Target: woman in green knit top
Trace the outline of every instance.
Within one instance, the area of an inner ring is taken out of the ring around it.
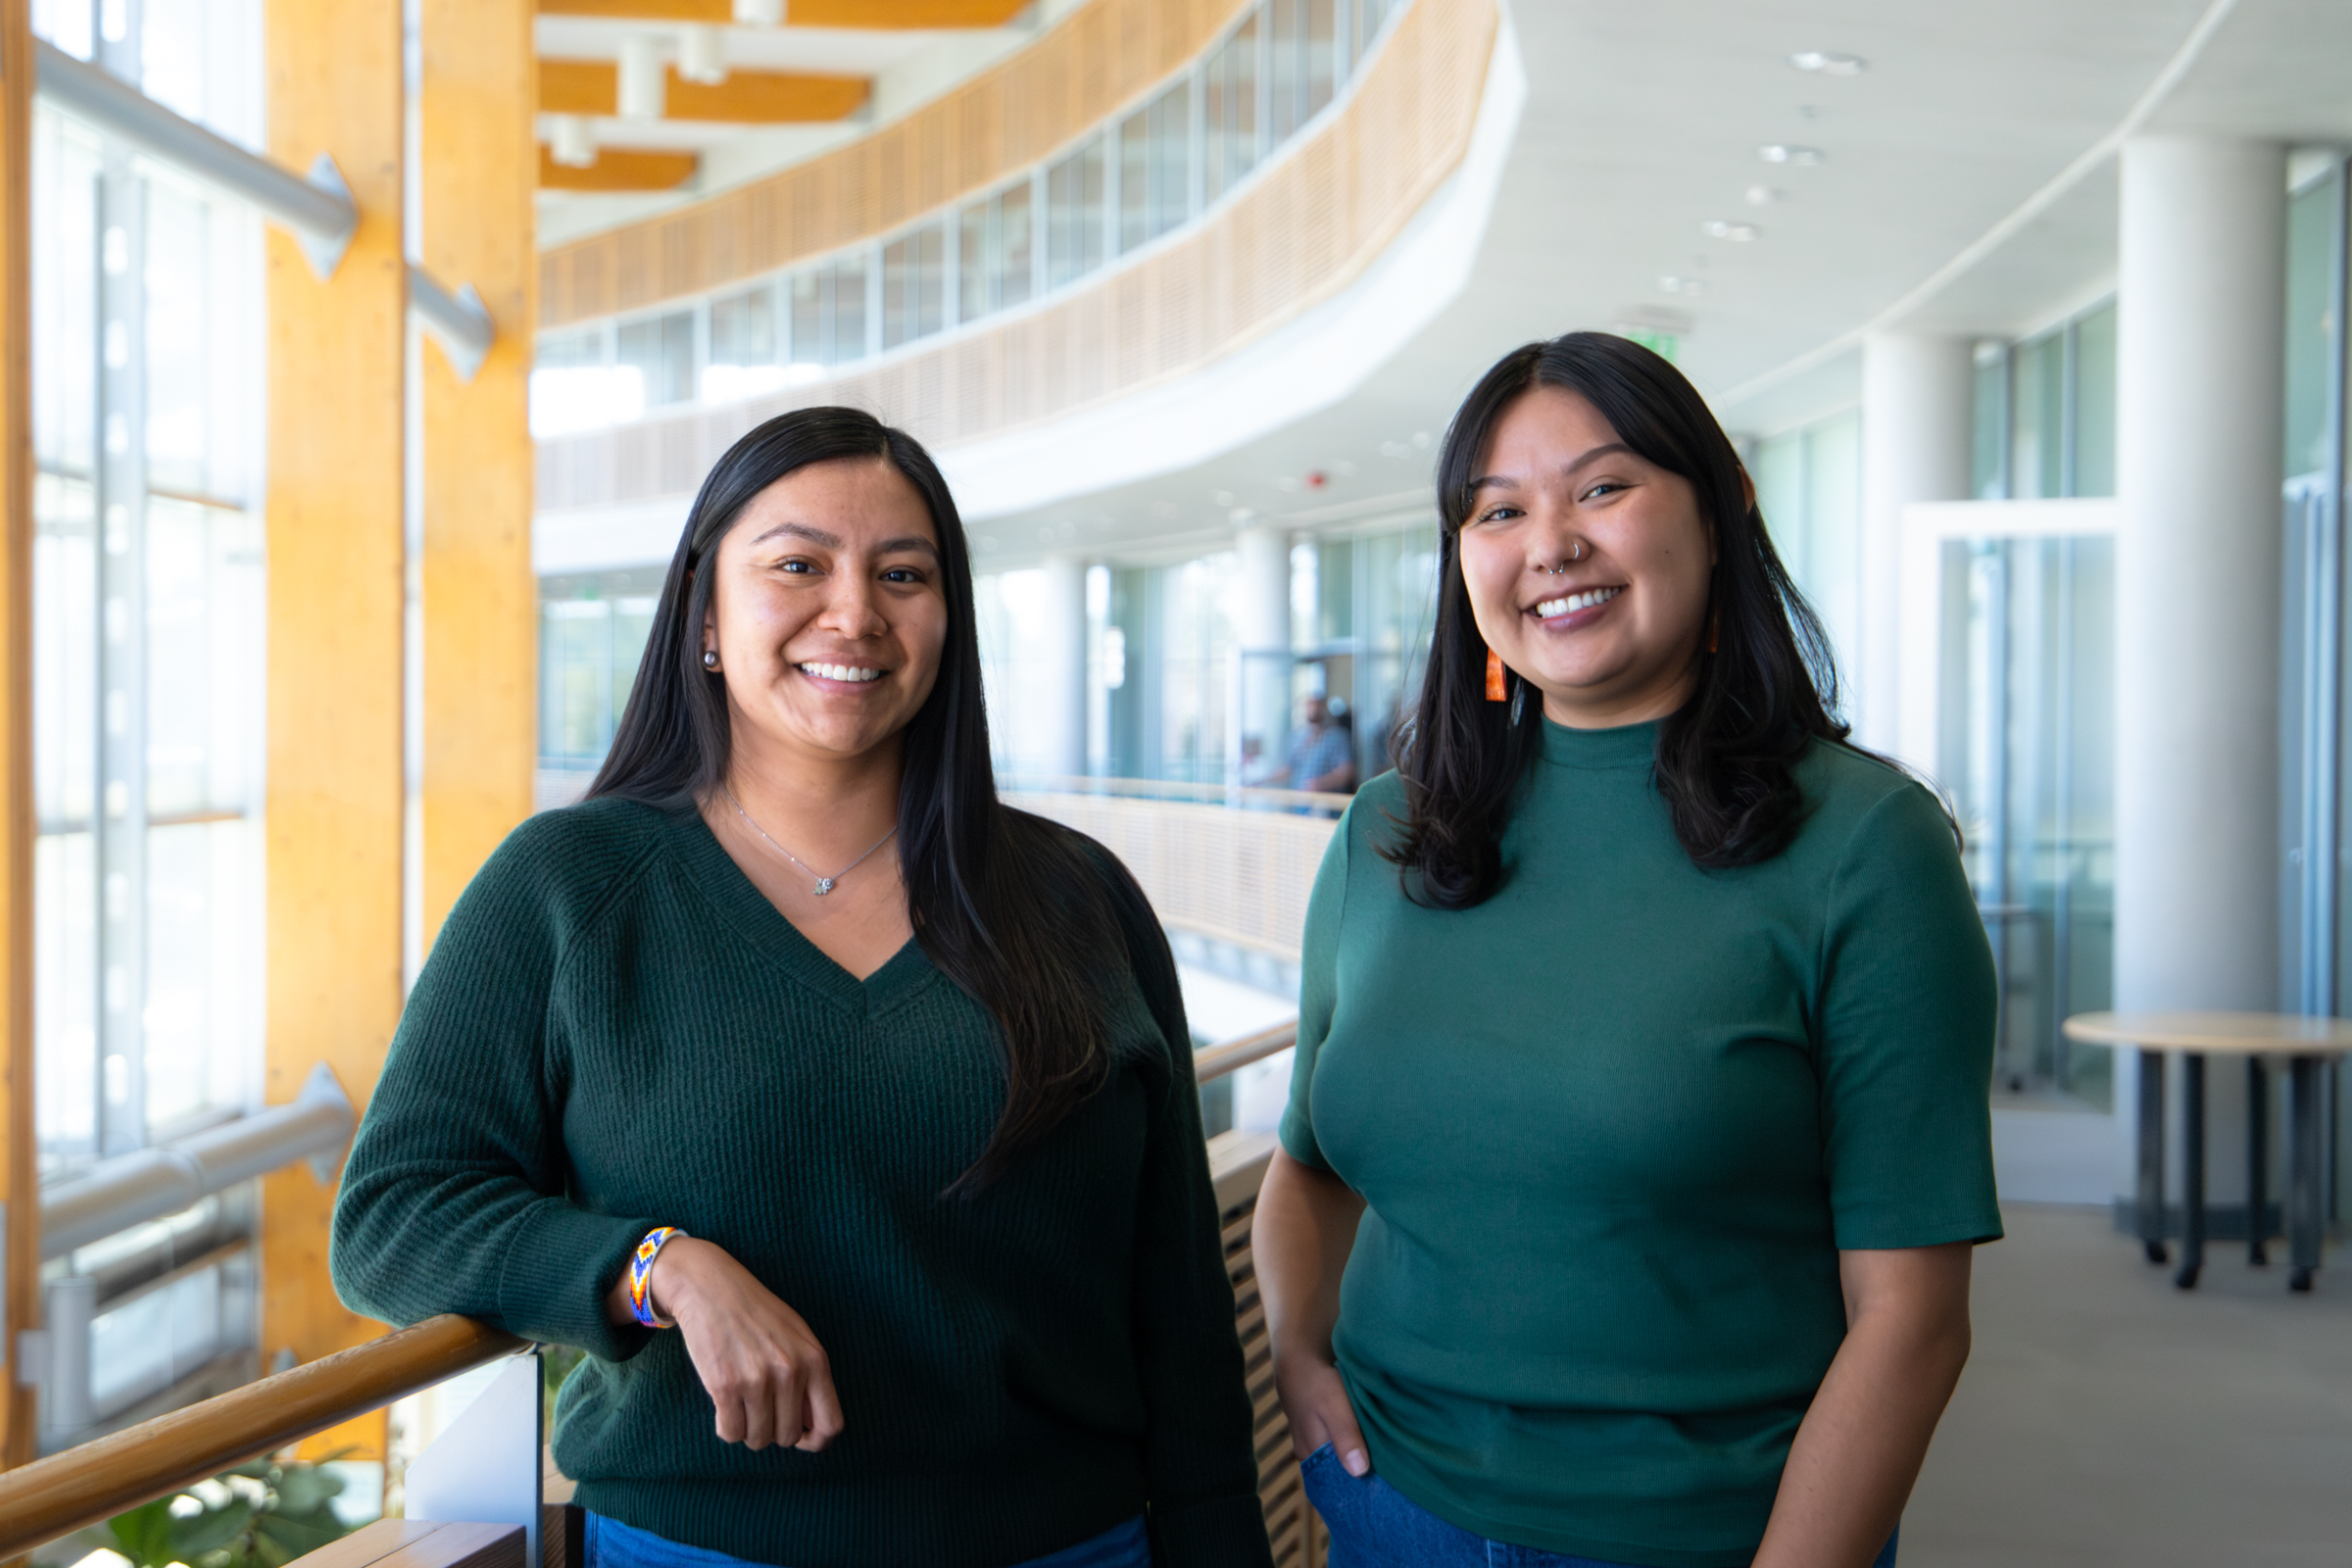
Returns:
[[[1468,397],[1440,458],[1442,589],[1422,700],[1397,771],[1365,788],[1335,834],[1309,905],[1293,1097],[1257,1212],[1254,1251],[1282,1397],[1337,1567],[1860,1568],[1892,1562],[1899,1514],[1968,1351],[1970,1246],[1998,1236],[1987,1116],[1994,998],[1990,958],[1946,813],[1905,773],[1844,743],[1824,636],[1776,558],[1736,455],[1696,392],[1664,360],[1620,338],[1582,332],[1508,355]]]
[[[612,753],[583,804],[528,821],[496,852],[454,909],[416,987],[351,1156],[333,1229],[332,1272],[351,1306],[393,1323],[452,1311],[592,1352],[559,1398],[553,1453],[587,1511],[591,1567],[1212,1568],[1268,1563],[1246,1390],[1177,979],[1165,940],[1134,881],[1092,841],[999,804],[991,772],[966,539],[944,480],[917,443],[858,411],[819,408],[784,415],[748,434],[713,468],[690,512]]]

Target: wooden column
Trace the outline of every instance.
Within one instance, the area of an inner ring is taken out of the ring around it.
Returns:
[[[268,237],[268,1100],[289,1101],[315,1063],[324,1059],[363,1108],[381,1064],[402,1004],[402,944],[405,264],[402,233],[403,81],[400,7],[377,0],[265,0],[267,117],[272,158],[299,170],[326,151],[351,186],[362,220],[337,271],[321,282],[290,236],[273,227]],[[333,1193],[300,1164],[264,1182],[262,1348],[267,1363],[287,1350],[306,1362],[380,1332],[339,1304],[325,1266]],[[381,1457],[384,1421],[380,1412],[306,1445],[306,1452],[353,1446],[357,1457]]]
[[[536,743],[536,597],[531,556],[533,452],[528,429],[527,389],[536,301],[534,201],[539,160],[532,113],[536,100],[531,0],[421,0],[419,250],[427,270],[452,290],[469,282],[485,301],[496,329],[495,345],[470,383],[461,380],[437,345],[427,344],[422,362],[422,921],[428,943],[482,860],[532,808]]]
[[[0,1362],[0,1467],[14,1467],[35,1458],[37,1438],[33,1396],[16,1377],[19,1333],[37,1324],[39,1280],[33,1100],[31,658],[32,482],[34,467],[30,413],[30,124],[33,90],[28,0],[0,0],[0,1182],[4,1182],[5,1237],[0,1239],[0,1266],[6,1282],[0,1323],[6,1337]]]

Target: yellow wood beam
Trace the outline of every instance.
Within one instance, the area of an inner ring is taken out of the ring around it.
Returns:
[[[618,20],[640,20],[728,24],[733,21],[732,0],[537,0],[540,14],[603,18]]]
[[[533,463],[527,399],[536,283],[534,216],[539,155],[532,115],[535,62],[531,0],[421,0],[419,243],[426,270],[442,279],[471,282],[487,306],[497,335],[472,381],[462,382],[438,349],[427,349],[422,369],[422,919],[427,943],[482,861],[531,810],[536,752],[536,600],[531,552]]]
[[[787,0],[786,19],[789,25],[881,30],[988,28],[1006,25],[1030,0]],[[540,14],[678,23],[732,24],[734,16],[732,0],[537,0]]]
[[[0,1467],[15,1467],[37,1457],[33,1393],[15,1372],[19,1332],[38,1326],[39,1287],[33,1075],[32,938],[31,600],[33,453],[30,413],[30,126],[33,90],[28,0],[0,0],[0,1176],[6,1207],[0,1265],[6,1281],[0,1355]]]
[[[685,80],[674,66],[666,68],[664,119],[675,121],[751,123],[822,122],[845,119],[863,105],[870,93],[870,83],[862,77],[733,70],[717,84]],[[539,62],[538,107],[542,112],[608,117],[617,114],[617,66],[608,61],[550,60]]]
[[[366,1106],[402,1006],[405,257],[403,247],[403,91],[401,9],[373,0],[264,0],[266,113],[271,157],[296,169],[328,152],[350,184],[361,218],[347,253],[330,280],[318,279],[291,236],[268,230],[267,721],[267,1100],[289,1101],[315,1062],[329,1062],[357,1105]],[[287,1349],[306,1362],[381,1332],[338,1301],[325,1265],[334,1191],[299,1164],[264,1180],[262,1347],[267,1360]],[[305,1452],[357,1448],[356,1457],[381,1457],[385,1420],[380,1412],[310,1441]]]
[[[1029,0],[788,0],[787,19],[795,26],[878,29],[955,29],[1005,26],[1025,7]]]
[[[692,178],[700,165],[696,154],[599,148],[596,162],[584,168],[556,163],[550,150],[541,146],[538,184],[541,189],[595,192],[662,191],[676,188]]]

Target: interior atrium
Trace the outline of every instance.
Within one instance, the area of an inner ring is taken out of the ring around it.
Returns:
[[[508,834],[581,801],[614,753],[706,477],[747,432],[803,408],[862,409],[933,453],[965,528],[996,784],[1008,804],[1091,834],[1134,873],[1172,946],[1260,1426],[1263,1506],[1276,1562],[1318,1568],[1327,1538],[1299,1487],[1249,1272],[1251,1214],[1291,1100],[1309,897],[1348,796],[1397,765],[1421,708],[1450,554],[1437,479],[1454,412],[1500,355],[1574,330],[1629,338],[1687,376],[1734,443],[1773,547],[1828,635],[1835,716],[1945,803],[1996,976],[1989,1135],[2007,1239],[1977,1250],[1974,1352],[1900,1526],[1909,1568],[2344,1562],[2352,1549],[2352,1283],[2343,1278],[2352,965],[2345,404],[2352,242],[2352,8],[2326,0],[0,0],[0,999],[4,999],[0,1554],[60,1567],[247,1562],[190,1536],[144,1550],[106,1520],[167,1495],[177,1520],[279,1510],[274,1565],[383,1518],[523,1526],[534,1560],[578,1561],[540,1400],[578,1357],[464,1325],[363,1377],[329,1358],[391,1341],[337,1294],[328,1254],[341,1165],[444,921]],[[204,1446],[220,1398],[262,1423]]]

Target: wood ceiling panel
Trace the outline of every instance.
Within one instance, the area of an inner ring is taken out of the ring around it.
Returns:
[[[540,148],[539,189],[597,192],[643,192],[674,189],[693,176],[700,165],[696,154],[600,148],[596,163],[582,169],[556,163],[549,148]]]
[[[726,24],[733,22],[732,0],[539,0],[538,9],[541,14],[602,18],[617,20],[640,20]]]
[[[678,121],[743,123],[827,122],[847,118],[865,103],[871,87],[865,78],[737,70],[715,84],[682,79],[674,66],[665,68],[665,119]],[[606,61],[541,60],[539,75],[539,109],[545,113],[608,117],[616,114],[617,67]]]
[[[788,0],[786,15],[791,25],[876,29],[937,29],[985,28],[1004,25],[1025,7],[1027,0]]]
[[[786,15],[789,25],[884,30],[972,29],[1004,26],[1026,6],[1027,0],[787,0]],[[734,21],[732,0],[538,0],[541,14],[630,20],[730,24]]]

